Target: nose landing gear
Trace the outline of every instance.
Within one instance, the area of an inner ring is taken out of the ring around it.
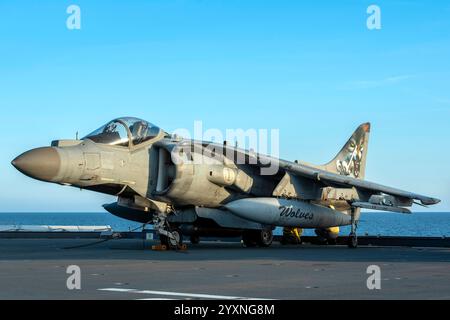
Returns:
[[[160,244],[153,247],[154,250],[164,251],[169,249],[174,250],[186,250],[187,246],[183,242],[182,234],[179,230],[175,228],[171,228],[167,220],[167,214],[162,213],[155,217],[154,224],[155,228],[158,232],[160,240]]]

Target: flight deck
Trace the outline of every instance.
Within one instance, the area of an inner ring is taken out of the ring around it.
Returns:
[[[114,240],[81,238],[0,239],[0,299],[177,299],[219,299],[223,300],[244,299],[450,299],[450,248],[410,247],[362,246],[357,249],[349,249],[344,245],[324,246],[309,244],[283,246],[275,242],[271,248],[243,248],[239,242],[203,242],[197,245],[190,245],[187,251],[151,251],[153,241],[125,238]],[[67,290],[67,268],[72,265],[79,266],[81,271],[81,290]],[[381,290],[369,290],[367,286],[367,268],[374,265],[381,269]]]

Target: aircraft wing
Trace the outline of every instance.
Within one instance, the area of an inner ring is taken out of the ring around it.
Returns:
[[[441,201],[435,198],[414,193],[387,186],[346,175],[335,173],[312,166],[284,160],[235,147],[225,145],[221,145],[212,143],[216,152],[223,154],[230,154],[245,159],[245,162],[259,167],[278,166],[278,173],[282,173],[297,177],[301,184],[306,181],[309,182],[308,186],[315,185],[322,187],[330,187],[348,189],[356,189],[363,197],[357,200],[350,201],[352,206],[370,209],[407,213],[410,211],[402,207],[410,207],[414,203],[424,205],[424,206],[437,204]],[[189,144],[194,143],[191,141],[185,143]],[[203,142],[203,147],[208,145]],[[414,200],[420,201],[420,203],[414,202]],[[378,198],[371,196],[379,196]]]
[[[337,185],[341,186],[354,187],[357,189],[362,189],[371,193],[382,193],[402,198],[414,200],[419,200],[424,205],[433,205],[439,203],[439,199],[434,198],[398,189],[371,182],[333,173],[318,169],[285,161],[280,161],[280,167],[295,175],[296,175],[322,182],[327,185]]]
[[[246,154],[249,158],[253,158],[259,165],[264,164],[271,163],[271,165],[278,165],[280,169],[291,175],[299,177],[326,186],[345,188],[354,188],[369,195],[365,201],[358,201],[351,204],[356,207],[360,207],[370,209],[407,213],[402,206],[411,206],[414,200],[418,200],[424,206],[437,204],[441,201],[439,199],[399,189],[360,179],[327,171],[307,165],[274,158],[264,155],[259,154],[255,155],[247,152]],[[386,206],[381,203],[374,203],[369,200],[371,195],[381,195],[379,194],[395,197],[393,202],[401,203],[396,205],[395,203]],[[408,204],[408,199],[412,203]]]

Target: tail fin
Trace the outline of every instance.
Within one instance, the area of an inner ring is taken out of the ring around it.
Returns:
[[[359,126],[335,158],[330,162],[322,166],[321,166],[324,170],[343,175],[350,176],[355,178],[364,179],[365,173],[367,155],[370,131],[370,123],[365,123]]]

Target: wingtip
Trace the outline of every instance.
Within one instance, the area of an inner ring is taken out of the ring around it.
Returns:
[[[441,200],[436,198],[429,198],[425,200],[421,200],[421,203],[425,205],[433,205],[437,204],[441,202]]]

